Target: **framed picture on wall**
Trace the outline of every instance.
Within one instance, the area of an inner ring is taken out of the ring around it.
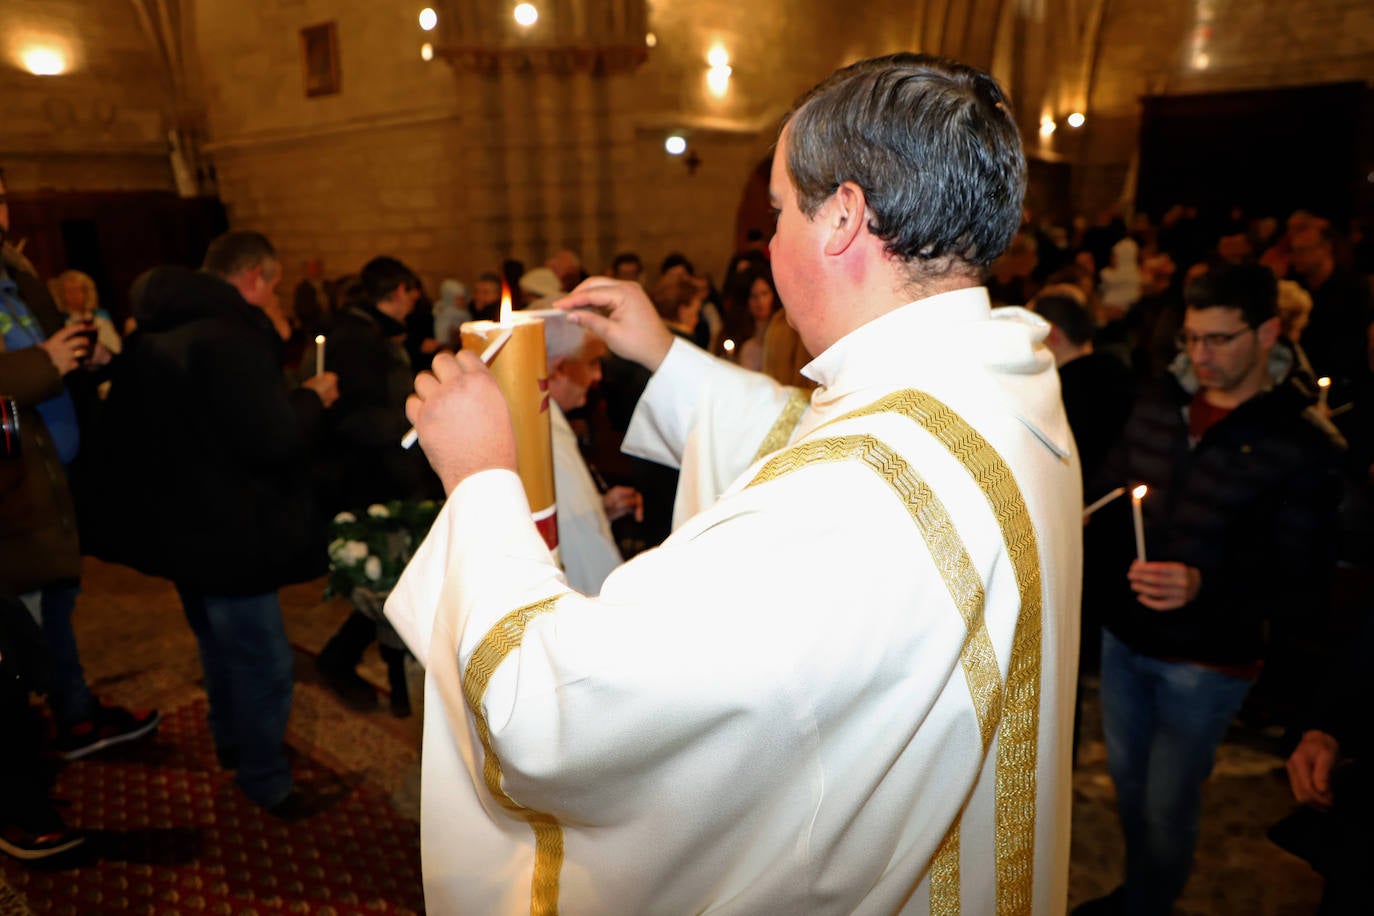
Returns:
[[[303,62],[305,94],[308,98],[338,93],[340,89],[340,71],[336,23],[332,21],[300,29]]]

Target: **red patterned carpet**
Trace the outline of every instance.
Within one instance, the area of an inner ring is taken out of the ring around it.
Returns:
[[[418,824],[398,815],[385,795],[363,780],[341,777],[301,754],[292,761],[297,781],[327,792],[348,793],[329,809],[295,825],[281,822],[254,805],[234,786],[232,774],[217,767],[202,698],[166,714],[154,739],[64,766],[55,793],[70,804],[63,817],[93,834],[75,868],[26,868],[0,855],[0,875],[34,913],[87,914],[303,914],[422,913]]]

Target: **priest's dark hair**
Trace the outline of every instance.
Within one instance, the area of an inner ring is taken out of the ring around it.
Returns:
[[[209,244],[202,266],[203,270],[227,280],[261,265],[271,265],[272,269],[263,272],[274,275],[278,265],[277,251],[264,234],[255,231],[237,230],[221,234]]]
[[[973,67],[930,55],[902,53],[862,61],[840,70],[800,98],[784,121],[787,144],[787,166],[802,212],[810,218],[845,181],[857,184],[864,192],[872,217],[868,229],[887,243],[888,251],[907,264],[915,279],[957,274],[978,275],[1006,249],[1020,225],[1027,164],[1006,94],[991,76]]]

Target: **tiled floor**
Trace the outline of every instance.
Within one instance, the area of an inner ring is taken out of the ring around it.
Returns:
[[[1321,880],[1302,862],[1271,844],[1264,831],[1292,808],[1280,758],[1240,739],[1226,743],[1208,790],[1196,871],[1178,911],[1199,916],[1297,916],[1314,912]],[[89,681],[108,701],[173,710],[200,697],[200,674],[195,644],[170,584],[89,560],[77,614],[77,632]],[[412,666],[412,695],[417,715],[404,721],[389,716],[384,703],[376,713],[357,714],[341,706],[318,682],[310,661],[349,611],[342,601],[321,602],[321,582],[284,589],[282,598],[289,638],[298,649],[297,684],[289,740],[319,762],[367,781],[390,797],[399,815],[418,819],[418,794],[420,671]],[[1122,858],[1114,819],[1111,782],[1106,775],[1094,714],[1089,714],[1076,775],[1070,898],[1071,905],[1109,891],[1117,882]],[[385,669],[373,650],[369,653],[362,673],[378,687],[386,684]],[[0,884],[0,914],[24,913],[23,903]]]

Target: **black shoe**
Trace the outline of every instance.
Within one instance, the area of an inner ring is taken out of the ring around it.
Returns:
[[[375,689],[351,668],[344,669],[338,668],[329,662],[325,656],[321,655],[316,658],[316,667],[326,686],[342,701],[351,708],[363,712],[375,710],[378,705],[378,699]]]
[[[160,714],[157,710],[132,712],[119,707],[98,706],[91,718],[61,731],[57,741],[57,755],[66,760],[75,760],[110,747],[139,739],[153,732],[160,722]]]
[[[1085,902],[1076,907],[1071,911],[1070,916],[1119,916],[1123,916],[1126,912],[1126,895],[1124,885],[1114,890],[1108,895]]]
[[[332,791],[324,792],[303,790],[298,787],[293,787],[284,799],[266,809],[272,816],[289,823],[295,823],[324,812],[345,798],[352,791],[350,786],[342,786]]]

